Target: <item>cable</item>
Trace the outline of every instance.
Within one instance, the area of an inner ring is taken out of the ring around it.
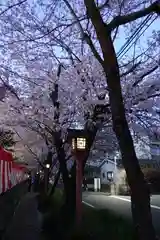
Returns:
[[[141,33],[138,37],[139,39],[145,31],[149,28],[152,23],[156,20],[158,16],[156,16],[150,23]],[[126,53],[127,51],[128,53],[128,51],[134,44],[137,40],[137,39],[128,47],[130,48],[127,48],[125,52],[123,50],[122,54],[123,52],[123,55],[121,55],[121,59]],[[124,48],[124,50],[125,50],[125,49]]]
[[[145,26],[152,17],[151,15],[148,15],[145,19],[135,31],[126,42],[122,47],[118,53],[118,55],[117,53],[118,57],[121,55],[126,48],[126,47],[130,46],[129,45],[132,41],[140,32]]]
[[[139,55],[136,56],[134,60],[136,60],[141,57],[143,56],[141,55],[143,55],[154,46],[154,43],[152,43],[147,49],[146,48],[144,52],[139,54]],[[128,62],[122,66],[119,67],[124,67],[133,62],[131,61]]]
[[[153,16],[149,15],[145,18],[145,19],[135,31],[130,37],[124,44],[121,48],[117,54],[117,56],[118,58],[125,49],[127,44],[128,46],[132,40],[133,40],[137,33],[138,32],[139,33],[145,25],[151,18]]]
[[[130,44],[133,40],[141,31],[151,19],[153,15],[149,14],[151,15],[148,15],[145,19],[135,31],[126,42],[122,47],[117,54],[118,59],[120,56]]]

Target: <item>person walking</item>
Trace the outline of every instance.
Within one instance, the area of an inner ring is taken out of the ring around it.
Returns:
[[[85,191],[88,190],[87,181],[87,180],[84,176],[83,182],[83,186]]]

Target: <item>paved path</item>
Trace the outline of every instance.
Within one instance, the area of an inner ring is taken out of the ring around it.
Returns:
[[[27,193],[22,199],[17,208],[10,224],[10,225],[7,230],[6,235],[3,240],[36,240],[40,239],[41,227],[41,216],[37,209],[38,205],[36,198],[37,194],[33,193]]]
[[[107,209],[113,212],[118,215],[128,219],[130,220],[132,219],[131,212],[131,208],[130,197],[124,196],[108,196],[104,194],[98,193],[85,192],[83,195],[83,201],[91,207],[93,208],[106,209]],[[153,195],[151,198],[151,204],[153,223],[155,228],[158,235],[160,236],[160,195]]]

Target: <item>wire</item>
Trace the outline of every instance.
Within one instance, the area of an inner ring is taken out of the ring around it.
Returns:
[[[121,48],[117,54],[117,57],[119,57],[125,49],[127,45],[131,44],[130,43],[134,38],[137,34],[137,31],[139,33],[145,25],[151,18],[153,16],[149,15],[148,15],[140,25],[135,31]]]
[[[149,28],[152,23],[156,20],[158,16],[156,16],[150,23],[141,33],[138,37],[139,39],[145,31]],[[122,58],[134,44],[138,39],[136,37],[136,40],[128,47],[130,48],[127,48],[125,52],[123,50],[123,55],[119,56]]]
[[[141,57],[143,56],[141,55],[143,55],[154,46],[154,43],[153,43],[146,49],[145,50],[143,53],[141,53],[135,57],[134,61]],[[131,61],[128,62],[123,65],[119,67],[121,68],[124,67],[133,62]]]

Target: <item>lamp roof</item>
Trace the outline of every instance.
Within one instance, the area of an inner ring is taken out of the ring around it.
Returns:
[[[72,138],[78,137],[80,138],[83,137],[81,138],[86,138],[87,134],[87,132],[83,129],[68,129],[68,140]]]

